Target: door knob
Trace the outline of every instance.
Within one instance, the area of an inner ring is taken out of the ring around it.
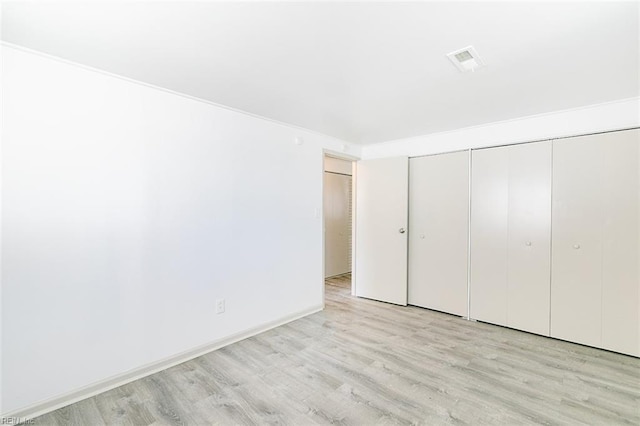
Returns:
[[[403,234],[405,233],[405,229],[404,228],[400,228],[399,231],[399,233]]]
[[[532,242],[530,241],[528,241],[524,244],[527,246],[531,246],[532,244]]]
[[[575,244],[574,243],[573,248],[577,250],[578,249],[580,249],[580,245],[579,244]]]

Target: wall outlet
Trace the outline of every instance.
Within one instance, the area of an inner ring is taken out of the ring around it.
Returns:
[[[221,314],[225,312],[225,299],[217,299],[216,302],[215,308],[216,314]]]

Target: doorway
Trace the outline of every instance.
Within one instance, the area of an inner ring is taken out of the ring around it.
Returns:
[[[343,293],[347,295],[352,293],[352,274],[353,220],[354,196],[353,183],[354,165],[352,160],[337,157],[330,155],[325,155],[323,165],[323,211],[324,233],[324,267],[325,299]]]

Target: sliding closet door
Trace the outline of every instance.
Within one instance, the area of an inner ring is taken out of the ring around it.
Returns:
[[[550,262],[551,228],[551,169],[552,159],[550,142],[540,142],[474,151],[472,165],[471,256],[470,316],[475,319],[544,335],[549,335]]]
[[[357,161],[356,187],[355,232],[356,239],[355,250],[355,288],[357,296],[402,305],[407,305],[407,235],[408,185],[408,159],[404,157]]]
[[[640,276],[638,270],[639,254],[639,212],[638,207],[640,195],[639,158],[640,131],[626,131],[559,140],[554,142],[553,175],[553,239],[551,321],[551,335],[555,337],[634,355],[640,355],[639,324],[640,320],[639,299]]]
[[[468,241],[469,175],[469,152],[454,153],[415,158],[410,159],[409,234],[409,288],[408,303],[414,305],[463,316],[467,316],[467,263]]]

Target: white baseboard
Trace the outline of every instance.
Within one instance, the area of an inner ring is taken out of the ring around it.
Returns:
[[[104,392],[185,362],[210,352],[264,332],[306,316],[323,310],[323,305],[318,305],[311,308],[291,314],[270,322],[266,323],[209,343],[154,362],[105,379],[64,394],[38,402],[28,406],[9,412],[1,414],[0,418],[17,418],[25,421]]]

